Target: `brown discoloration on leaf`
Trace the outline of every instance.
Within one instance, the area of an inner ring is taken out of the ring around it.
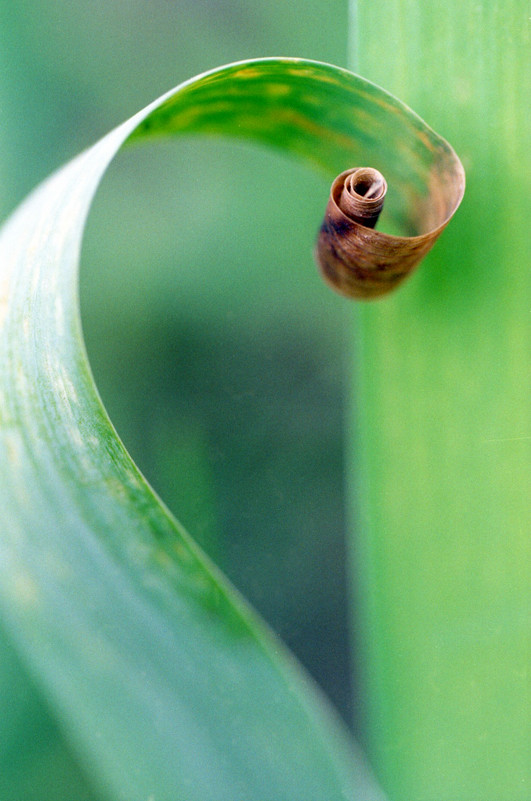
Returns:
[[[334,290],[348,297],[358,299],[371,299],[386,295],[408,277],[430,249],[459,206],[464,192],[464,172],[459,158],[451,150],[442,152],[440,158],[432,165],[425,196],[409,213],[409,228],[420,233],[414,236],[395,236],[374,230],[384,200],[387,187],[374,184],[370,190],[370,168],[355,168],[341,173],[332,184],[330,196],[316,246],[316,258],[324,279]],[[356,189],[356,180],[362,188],[360,197]],[[366,172],[369,176],[369,183],[362,184]],[[373,169],[372,174],[381,175]]]

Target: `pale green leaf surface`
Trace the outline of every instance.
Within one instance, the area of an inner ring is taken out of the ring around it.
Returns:
[[[54,718],[37,689],[30,680],[24,667],[4,633],[0,628],[0,799],[20,799],[24,801],[70,801],[74,798],[78,801],[99,801],[100,796],[96,796],[88,778],[82,773],[69,745],[65,740]]]
[[[387,209],[391,224],[400,227],[415,197],[425,195],[431,164],[450,148],[406,107],[373,85],[337,68],[299,60],[270,59],[231,65],[183,84],[120,126],[41,185],[4,226],[0,240],[0,502],[2,517],[0,545],[0,602],[5,627],[98,786],[115,799],[182,799],[188,801],[377,799],[381,794],[333,713],[289,655],[173,519],[136,469],[109,421],[94,386],[83,346],[77,296],[77,271],[84,223],[94,194],[107,165],[124,142],[148,136],[200,132],[246,137],[301,156],[333,175],[348,166],[369,163],[384,171],[392,188]],[[199,237],[208,235],[204,219],[189,220]]]
[[[356,489],[356,618],[364,632],[363,674],[368,726],[367,744],[380,779],[393,801],[528,801],[531,796],[529,721],[530,462],[529,337],[531,180],[529,95],[531,30],[528,5],[522,0],[489,0],[412,3],[407,0],[385,0],[380,3],[358,2],[357,66],[374,80],[383,80],[451,138],[467,169],[467,195],[457,216],[416,277],[401,291],[380,304],[360,309],[356,323],[352,467]]]

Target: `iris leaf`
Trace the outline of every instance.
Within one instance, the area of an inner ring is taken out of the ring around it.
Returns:
[[[268,59],[222,67],[181,85],[121,125],[38,187],[5,224],[0,237],[0,607],[4,628],[96,787],[112,799],[185,799],[189,801],[378,799],[382,797],[344,727],[303,670],[175,520],[135,466],[118,437],[97,394],[84,348],[78,302],[78,265],[84,225],[95,192],[107,166],[121,146],[159,135],[213,133],[255,140],[303,158],[332,177],[350,165],[369,163],[383,170],[398,189],[388,211],[400,223],[404,198],[425,191],[433,151],[446,145],[416,115],[384,91],[342,69],[302,60]],[[193,220],[201,237],[203,220]]]

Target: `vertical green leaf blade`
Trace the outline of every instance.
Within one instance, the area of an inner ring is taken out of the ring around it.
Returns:
[[[529,798],[529,706],[525,654],[529,576],[529,517],[530,435],[527,331],[529,297],[530,133],[526,89],[529,85],[529,14],[524,2],[422,3],[388,0],[380,4],[358,3],[357,66],[373,80],[384,80],[452,140],[467,169],[467,195],[458,216],[416,277],[403,291],[376,306],[361,309],[356,322],[355,439],[352,466],[359,497],[354,501],[361,534],[354,546],[367,653],[362,666],[368,693],[367,724],[371,755],[391,799],[432,801],[522,801]]]

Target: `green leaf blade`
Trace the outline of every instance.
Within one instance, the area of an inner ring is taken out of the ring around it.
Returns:
[[[360,756],[316,689],[275,638],[179,526],[142,477],[117,436],[97,395],[83,347],[77,295],[77,273],[83,228],[92,198],[110,160],[124,142],[145,136],[195,132],[242,136],[274,145],[329,170],[331,177],[353,159],[379,157],[393,170],[393,149],[408,131],[402,150],[424,176],[430,171],[429,148],[419,152],[417,134],[446,145],[409,110],[377,88],[337,68],[295,60],[278,59],[231,65],[186,83],[136,115],[53,176],[33,193],[4,227],[0,240],[0,452],[2,527],[0,543],[0,603],[6,628],[83,760],[110,797],[130,801],[144,798],[228,801],[238,798],[326,800],[382,798]],[[392,132],[386,141],[370,133],[369,120],[379,133],[386,119]]]
[[[467,195],[458,215],[416,279],[381,306],[363,309],[357,319],[354,394],[357,414],[351,464],[361,491],[353,501],[358,521],[354,583],[358,587],[356,612],[363,620],[365,654],[362,666],[367,710],[367,742],[377,774],[394,800],[528,801],[530,796],[528,655],[530,426],[529,407],[529,229],[531,187],[530,116],[521,88],[529,84],[529,16],[522,0],[410,4],[404,0],[387,0],[379,4],[360,4],[358,66],[374,80],[383,80],[451,138],[467,168]]]

